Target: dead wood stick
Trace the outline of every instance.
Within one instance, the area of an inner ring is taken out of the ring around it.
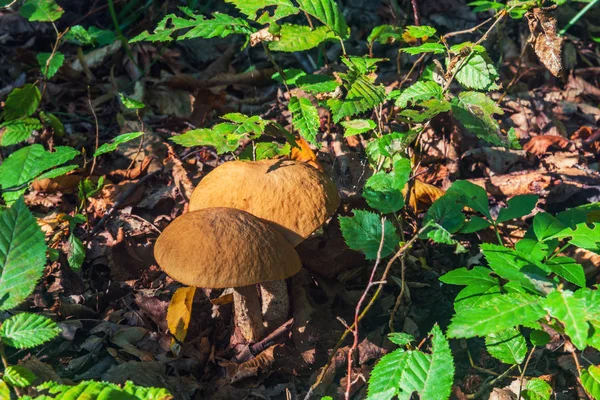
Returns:
[[[235,359],[238,363],[244,362],[252,358],[256,355],[260,353],[273,344],[282,336],[290,331],[295,319],[291,318],[275,330],[260,341],[250,346],[246,346]]]

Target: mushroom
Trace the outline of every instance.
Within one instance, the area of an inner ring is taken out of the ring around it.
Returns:
[[[335,184],[324,174],[306,163],[289,160],[274,159],[250,162],[246,161],[237,161],[227,162],[216,168],[203,178],[192,194],[189,206],[191,211],[220,206],[241,209],[273,224],[294,247],[298,245],[324,223],[339,205],[340,199]],[[261,290],[263,317],[266,328],[277,327],[286,320],[289,313],[289,298],[286,283],[282,281],[271,281],[260,286]]]
[[[187,213],[175,219],[162,233],[155,244],[154,253],[157,262],[168,275],[179,282],[192,286],[214,288],[233,288],[234,306],[234,321],[241,334],[250,342],[255,342],[262,338],[264,329],[261,312],[261,307],[256,284],[274,280],[283,280],[297,273],[301,268],[301,262],[293,246],[276,230],[258,218],[247,212],[233,208],[217,207]]]

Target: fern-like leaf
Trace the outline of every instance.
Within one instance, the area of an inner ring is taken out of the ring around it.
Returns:
[[[310,143],[314,145],[318,145],[316,138],[320,126],[317,108],[306,98],[300,98],[294,96],[290,98],[289,105],[289,109],[292,115],[292,120],[293,124],[300,133],[301,136]]]
[[[388,400],[397,395],[400,381],[406,369],[406,364],[407,360],[410,356],[410,354],[401,349],[398,349],[382,357],[376,365],[372,372],[369,380],[367,400]]]
[[[349,34],[349,29],[344,18],[335,1],[336,0],[298,0],[299,5],[302,10],[320,21],[338,35],[341,39],[346,39]]]
[[[338,123],[342,119],[346,117],[353,116],[374,108],[385,100],[385,88],[375,85],[364,76],[359,76],[352,84],[345,99],[344,100],[332,99],[327,103],[333,114],[334,122]]]

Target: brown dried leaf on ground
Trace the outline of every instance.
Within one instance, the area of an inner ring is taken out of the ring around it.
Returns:
[[[435,186],[422,182],[416,178],[408,191],[407,186],[403,191],[406,197],[408,197],[408,205],[417,213],[424,211],[439,198],[445,194],[444,190]]]
[[[562,45],[564,38],[557,34],[557,21],[554,15],[554,11],[557,7],[548,7],[546,8],[534,8],[526,14],[531,35],[530,39],[536,54],[542,63],[554,76],[559,77],[562,72]]]
[[[231,384],[250,377],[257,376],[259,371],[260,370],[267,371],[274,361],[274,353],[276,348],[280,347],[280,345],[273,345],[268,348],[259,354],[254,358],[240,364],[232,362],[224,362],[220,364],[226,368],[227,372],[227,377]]]
[[[489,178],[468,179],[473,183],[484,188],[491,196],[500,196],[511,197],[522,194],[540,194],[550,186],[552,178],[543,171],[520,171],[515,173],[493,176]]]
[[[168,156],[164,161],[167,171],[170,171],[173,177],[176,186],[179,190],[186,200],[189,200],[194,190],[194,186],[189,178],[185,169],[181,161],[175,152],[172,146],[167,143],[164,144],[167,146],[168,152]]]
[[[555,147],[561,149],[566,149],[569,145],[569,141],[565,138],[561,136],[549,135],[542,135],[531,138],[523,147],[524,150],[528,152],[536,155],[540,155],[546,153],[550,147]]]

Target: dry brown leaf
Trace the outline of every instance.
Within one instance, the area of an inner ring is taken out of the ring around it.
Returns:
[[[191,319],[192,305],[196,288],[192,286],[177,289],[172,298],[167,310],[167,322],[170,331],[179,342],[184,342]]]
[[[234,383],[246,378],[256,376],[259,370],[266,370],[274,363],[274,350],[281,345],[272,345],[255,357],[247,361],[240,364],[229,362],[223,363],[227,370],[227,376],[231,383]]]
[[[439,198],[445,194],[444,190],[430,184],[422,182],[419,180],[415,179],[413,185],[410,186],[410,192],[407,185],[403,191],[405,198],[408,191],[409,191],[408,205],[417,213],[424,211]]]
[[[565,138],[560,136],[550,135],[542,135],[531,138],[523,147],[524,150],[528,152],[536,155],[540,155],[546,153],[550,147],[554,146],[560,149],[564,149],[568,147],[569,141]]]
[[[296,137],[296,143],[300,148],[293,147],[291,151],[290,158],[297,161],[305,162],[309,164],[319,170],[324,171],[323,167],[318,163],[316,155],[310,147],[306,140],[301,137]]]
[[[168,150],[168,156],[164,162],[167,167],[171,172],[175,182],[176,186],[184,197],[189,200],[194,190],[194,187],[188,176],[186,171],[181,161],[174,151],[173,147],[166,143],[165,144]]]
[[[32,186],[34,190],[42,192],[51,193],[61,192],[66,193],[72,193],[76,191],[80,181],[83,179],[83,176],[78,174],[71,175],[66,175],[50,179],[48,178],[44,179],[34,180]],[[95,181],[96,183],[99,177],[95,177]]]
[[[562,46],[564,38],[557,34],[557,21],[554,15],[555,6],[544,8],[534,8],[526,14],[528,21],[528,25],[531,33],[530,40],[539,59],[542,63],[554,76],[559,77],[562,72]]]
[[[250,35],[250,45],[253,47],[262,42],[280,41],[280,36],[273,35],[270,30],[272,28],[268,27],[255,32]]]

